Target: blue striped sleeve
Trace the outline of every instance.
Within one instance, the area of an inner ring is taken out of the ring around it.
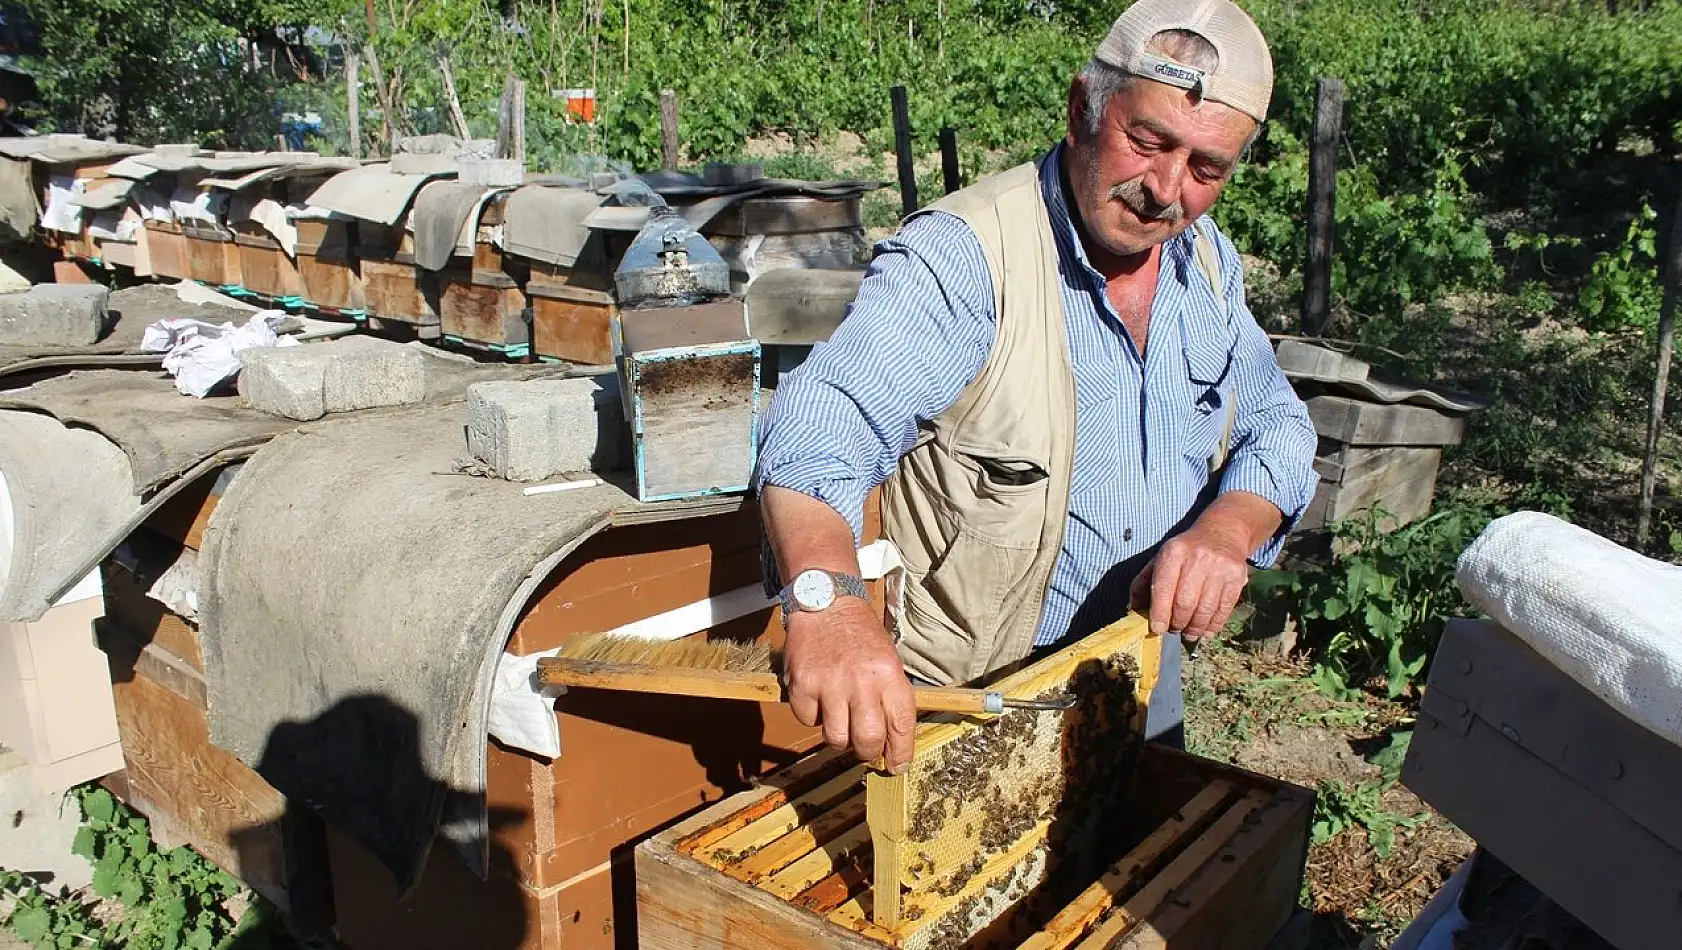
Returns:
[[[1215,239],[1237,334],[1233,363],[1238,410],[1234,425],[1231,453],[1221,479],[1220,492],[1243,491],[1257,495],[1276,505],[1285,517],[1280,529],[1251,556],[1251,563],[1258,567],[1270,566],[1277,558],[1287,535],[1297,524],[1313,496],[1319,478],[1312,465],[1319,439],[1306,409],[1280,368],[1270,342],[1245,304],[1241,262],[1233,243],[1216,230]]]
[[[890,475],[901,457],[915,445],[920,423],[945,412],[980,371],[994,339],[993,285],[981,247],[970,228],[951,215],[931,213],[910,220],[895,237],[879,242],[858,295],[837,331],[779,385],[762,426],[756,486],[777,485],[820,499],[844,516],[859,539],[864,498]]]

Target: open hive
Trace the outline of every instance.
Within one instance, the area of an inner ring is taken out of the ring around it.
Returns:
[[[1141,727],[1160,647],[1139,618],[1131,618],[992,684],[1010,696],[1028,698],[1069,690],[1081,701],[1067,713],[1015,711],[990,721],[944,716],[919,724],[915,764],[904,776],[884,776],[844,754],[821,752],[650,840],[637,851],[639,945],[645,948],[893,947],[920,950],[1021,947],[1044,950],[1085,947],[1261,948],[1291,915],[1300,882],[1313,795],[1267,779],[1142,743]]]

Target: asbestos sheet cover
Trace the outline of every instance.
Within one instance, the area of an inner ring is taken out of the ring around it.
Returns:
[[[467,799],[479,813],[468,835],[470,864],[483,871],[483,765],[488,681],[520,605],[547,567],[635,502],[615,485],[527,497],[516,483],[448,474],[466,452],[459,404],[355,416],[307,425],[270,443],[248,463],[216,510],[201,558],[200,604],[212,740],[253,767],[292,801],[306,804],[382,859],[406,891],[421,867],[448,797]]]
[[[418,189],[439,173],[411,174],[395,174],[386,165],[372,165],[343,172],[328,180],[308,198],[310,205],[356,218],[392,226],[403,217]]]
[[[511,254],[533,260],[570,267],[574,265],[590,235],[585,219],[602,204],[603,196],[580,188],[560,188],[528,185],[517,190],[510,196],[504,209],[503,247]]]
[[[237,396],[188,399],[175,390],[172,380],[162,373],[139,370],[105,369],[73,372],[0,394],[0,408],[21,409],[47,413],[65,424],[92,428],[122,449],[132,466],[133,492],[146,495],[219,452],[259,444],[297,423],[247,408]]]
[[[30,412],[0,411],[0,490],[7,491],[13,517],[10,564],[0,564],[0,620],[27,622],[38,620],[67,589],[74,584],[127,533],[124,526],[142,509],[131,487],[128,460],[120,449],[95,431],[68,427],[48,416]]]

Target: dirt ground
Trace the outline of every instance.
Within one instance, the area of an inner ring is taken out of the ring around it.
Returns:
[[[1303,679],[1308,670],[1295,663],[1257,656],[1238,646],[1209,645],[1188,663],[1186,685],[1188,745],[1195,753],[1321,791],[1382,787],[1385,771],[1367,759],[1390,744],[1393,733],[1410,731],[1413,724],[1408,706],[1372,698],[1356,703],[1332,702]],[[1394,784],[1376,795],[1376,807],[1357,810],[1368,826],[1357,823],[1311,848],[1304,904],[1315,912],[1312,950],[1365,950],[1386,945],[1412,919],[1472,849],[1472,842],[1403,787]],[[1387,857],[1382,855],[1367,827],[1395,830]]]

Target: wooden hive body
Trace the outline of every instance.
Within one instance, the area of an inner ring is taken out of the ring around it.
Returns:
[[[919,725],[917,761],[902,777],[885,776],[840,753],[821,752],[646,842],[637,849],[639,944],[645,950],[676,948],[923,948],[941,950],[1020,947],[1041,950],[1102,947],[1261,950],[1294,910],[1304,862],[1312,795],[1304,790],[1141,742],[1139,730],[1151,681],[1135,671],[1156,668],[1160,639],[1146,636],[1143,620],[1131,618],[994,683],[1009,696],[1028,697],[1067,688],[1086,698],[1071,714],[1013,713],[990,723],[947,716]],[[1105,684],[1120,695],[1096,696]]]

